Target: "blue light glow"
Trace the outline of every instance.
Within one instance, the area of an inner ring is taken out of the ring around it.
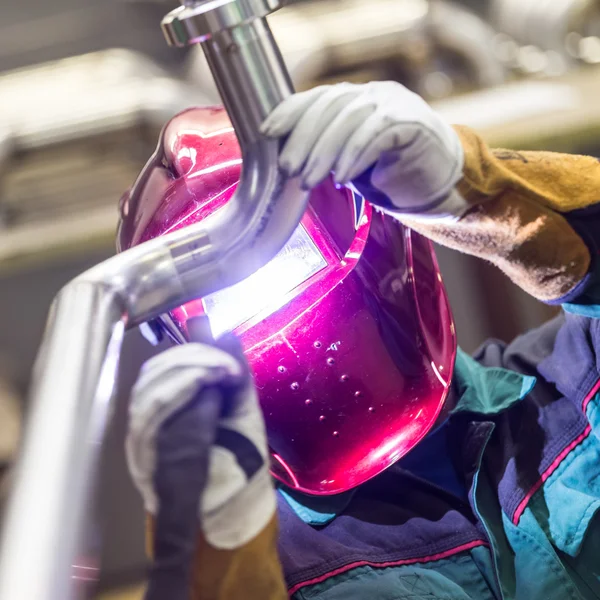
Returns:
[[[299,226],[283,249],[270,262],[248,278],[235,285],[210,295],[203,299],[205,310],[209,318],[212,332],[215,337],[232,330],[259,313],[267,310],[269,315],[282,306],[288,293],[326,266],[326,261],[303,227]]]

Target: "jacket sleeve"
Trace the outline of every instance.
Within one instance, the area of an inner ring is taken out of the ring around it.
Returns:
[[[522,288],[540,300],[551,304],[566,303],[584,296],[594,279],[597,234],[600,230],[600,163],[597,158],[546,152],[519,152],[501,149],[490,149],[476,133],[467,127],[456,126],[465,152],[464,176],[456,187],[469,206],[461,217],[451,222],[399,217],[406,225],[438,243],[492,262]]]
[[[269,524],[253,539],[246,544],[233,550],[216,549],[199,534],[197,541],[191,576],[191,600],[287,600],[288,596],[279,559],[277,548],[277,539],[278,531],[277,520],[274,516]],[[149,557],[153,555],[155,521],[152,515],[147,515],[147,550]]]

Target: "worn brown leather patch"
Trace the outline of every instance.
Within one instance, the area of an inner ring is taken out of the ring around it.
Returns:
[[[575,287],[587,273],[590,265],[590,254],[584,242],[561,215],[511,190],[473,206],[458,222],[443,224],[401,219],[407,226],[440,244],[490,261],[502,270],[511,280],[533,296],[543,301],[555,300],[565,295]]]
[[[455,126],[465,153],[464,175],[456,188],[471,207],[458,222],[436,223],[400,217],[405,224],[440,244],[488,260],[497,266],[518,285],[533,296],[543,301],[557,300],[573,290],[589,270],[591,259],[588,247],[563,216],[574,210],[588,207],[600,202],[600,163],[596,158],[547,152],[521,152],[505,149],[490,149],[476,132],[467,127]]]
[[[463,126],[456,126],[455,129],[459,136],[465,153],[464,177],[457,188],[470,203],[475,204],[487,198],[512,190],[560,213],[565,213],[600,203],[600,161],[594,157],[561,153],[528,151],[519,152],[505,149],[490,149],[475,131]]]
[[[223,550],[214,548],[200,535],[198,539],[191,584],[192,588],[190,598],[194,600],[288,600],[288,595],[277,551],[278,523],[275,515],[264,530],[246,545],[233,550]],[[152,557],[154,520],[151,516],[147,516],[147,549]]]

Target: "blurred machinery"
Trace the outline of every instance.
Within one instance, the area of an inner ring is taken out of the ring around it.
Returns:
[[[268,18],[274,35],[284,55],[297,89],[301,90],[321,84],[339,81],[397,80],[429,99],[440,98],[502,83],[506,76],[506,68],[495,56],[489,44],[494,35],[493,29],[477,16],[460,5],[444,1],[410,0],[378,0],[366,6],[362,0],[322,0],[295,2]],[[218,95],[203,54],[199,51],[191,53],[188,74],[207,96],[218,102]]]
[[[181,80],[170,77],[151,60],[133,51],[116,49],[73,57],[8,72],[0,76],[0,167],[0,273],[8,268],[23,268],[30,258],[35,262],[63,253],[69,254],[79,243],[85,246],[112,245],[117,202],[121,194],[130,185],[154,148],[158,134],[165,120],[190,104],[205,102],[201,94]]]
[[[472,9],[489,22],[500,34],[494,40],[494,51],[499,59],[507,66],[524,75],[559,75],[581,64],[597,64],[600,60],[600,3],[596,0],[461,0],[461,2]]]
[[[179,52],[165,48],[158,22],[176,0],[68,1],[44,4],[28,22],[19,12],[27,2],[4,6],[0,35],[0,369],[0,399],[16,425],[0,432],[0,451],[5,440],[16,440],[20,416],[15,398],[25,393],[50,302],[61,286],[77,274],[113,253],[118,197],[130,185],[154,147],[160,127],[171,115],[189,105],[220,101],[201,52]],[[396,79],[424,96],[451,120],[477,127],[492,145],[600,154],[600,136],[600,65],[600,4],[597,0],[404,0],[300,0],[269,18],[298,89],[344,80]],[[478,261],[440,249],[439,256],[452,302],[461,344],[470,351],[489,335],[506,339],[549,318],[555,311],[529,299],[490,267]],[[126,340],[115,422],[106,451],[101,499],[108,532],[104,570],[108,585],[144,572],[141,510],[125,469],[122,448],[128,392],[142,361],[153,352],[133,331]],[[40,35],[20,35],[26,24]]]
[[[165,12],[179,4],[177,0],[78,0],[55,0],[48,2],[41,0],[22,0],[14,3],[2,3],[0,11],[0,71],[5,71],[112,48],[121,48],[139,52],[173,73],[179,72],[187,50],[171,50],[165,45],[159,24]]]
[[[559,74],[574,66],[577,62],[592,64],[600,63],[600,3],[594,0],[492,0],[489,7],[489,16],[491,21],[499,31],[504,33],[508,37],[500,38],[498,48],[499,54],[505,61],[527,73]]]

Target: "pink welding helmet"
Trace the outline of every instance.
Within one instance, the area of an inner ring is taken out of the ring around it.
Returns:
[[[382,215],[347,188],[337,188],[329,180],[312,191],[309,209],[288,244],[273,260],[242,283],[181,307],[161,319],[161,324],[176,341],[186,340],[188,318],[207,313],[215,336],[231,330],[239,336],[252,369],[266,421],[274,476],[291,488],[317,495],[338,494],[365,482],[408,453],[431,430],[445,402],[452,373],[456,348],[454,327],[445,290],[431,244],[390,217]],[[164,129],[157,153],[145,168],[131,192],[122,198],[119,251],[201,220],[224,205],[232,197],[240,176],[241,159],[236,137],[224,109],[217,108],[190,109],[174,118]]]

